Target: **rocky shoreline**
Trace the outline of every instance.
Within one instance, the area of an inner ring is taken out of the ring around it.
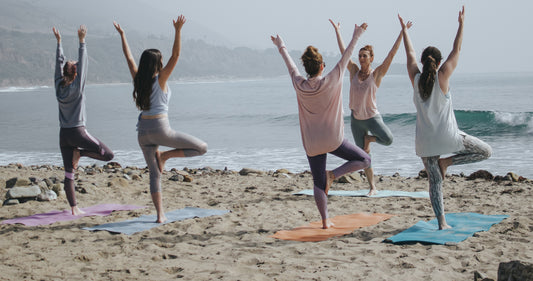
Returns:
[[[295,227],[320,219],[312,197],[292,194],[313,187],[310,172],[293,173],[285,169],[262,171],[245,168],[237,171],[202,168],[164,171],[162,178],[164,208],[168,211],[188,206],[231,210],[221,217],[191,219],[167,224],[131,236],[81,230],[86,227],[155,213],[149,194],[149,177],[147,168],[127,167],[112,162],[107,164],[79,167],[76,176],[77,201],[81,208],[102,203],[132,204],[149,207],[132,211],[115,212],[105,217],[87,217],[69,222],[60,222],[44,226],[0,225],[0,250],[2,279],[9,280],[37,279],[42,280],[74,279],[95,280],[166,280],[179,278],[185,280],[345,280],[347,275],[356,280],[474,280],[474,276],[497,279],[499,264],[514,261],[531,262],[533,258],[533,182],[516,174],[494,175],[482,170],[468,175],[447,175],[444,185],[445,212],[473,212],[485,214],[505,214],[510,216],[486,232],[481,232],[454,246],[412,244],[398,245],[382,242],[387,238],[404,230],[421,220],[429,220],[434,217],[429,200],[409,198],[363,198],[330,196],[328,204],[330,216],[364,212],[388,213],[396,216],[377,225],[360,229],[348,235],[316,243],[307,243],[278,240],[270,237],[276,231]],[[69,208],[62,192],[63,167],[48,165],[23,166],[19,164],[0,166],[0,189],[6,194],[15,187],[37,187],[41,193],[58,190],[57,200],[37,201],[35,197],[18,204],[0,206],[0,221]],[[428,191],[428,183],[422,171],[417,177],[404,177],[400,175],[376,176],[378,190]],[[331,189],[343,190],[368,189],[366,178],[358,172],[336,180]]]

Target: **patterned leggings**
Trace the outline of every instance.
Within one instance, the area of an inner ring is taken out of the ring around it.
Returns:
[[[439,216],[444,214],[443,197],[442,187],[443,179],[438,162],[440,156],[433,156],[429,157],[421,157],[428,175],[430,199],[435,215]],[[492,153],[492,149],[488,144],[477,138],[469,135],[463,134],[463,144],[465,148],[452,156],[452,165],[458,165],[478,162],[486,159],[490,157]]]

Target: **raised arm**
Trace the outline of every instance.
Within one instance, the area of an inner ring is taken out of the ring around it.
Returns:
[[[300,75],[299,71],[296,65],[290,56],[284,43],[282,38],[278,35],[275,36],[277,37],[271,36],[271,39],[273,43],[278,49],[288,69],[288,71],[291,77],[297,76]]]
[[[360,27],[356,23],[354,30],[351,41],[349,42],[348,46],[343,53],[341,59],[338,64],[343,68],[346,67],[351,59],[351,56],[355,48],[355,46],[359,38],[366,30],[368,26],[367,23],[363,23]]]
[[[399,34],[392,48],[389,52],[387,56],[380,66],[377,67],[374,72],[374,78],[378,87],[379,87],[382,79],[384,77],[392,63],[394,57],[397,52],[402,41],[403,35],[403,29],[402,29]],[[408,30],[412,25],[412,24],[413,23],[409,22],[405,25]]]
[[[407,57],[407,68],[409,77],[413,86],[414,86],[414,78],[417,73],[420,73],[416,60],[416,54],[414,50],[413,46],[408,33],[408,26],[412,26],[412,23],[410,21],[405,24],[403,19],[399,14],[398,16],[399,20],[402,28],[403,40]]]
[[[442,65],[439,70],[439,83],[443,93],[447,93],[449,86],[449,80],[458,63],[460,51],[462,43],[463,36],[464,16],[464,5],[461,11],[459,11],[459,18],[458,16],[459,25],[457,33],[453,44],[453,48],[445,62]]]
[[[78,65],[77,70],[80,83],[80,88],[83,89],[85,85],[87,76],[88,62],[88,58],[86,46],[85,41],[86,34],[87,32],[87,28],[85,25],[81,25],[79,29],[78,28],[79,46],[79,50]]]
[[[57,43],[56,54],[56,63],[55,67],[54,80],[56,84],[62,77],[62,69],[64,65],[65,61],[61,44],[61,36],[59,30],[54,27],[53,28],[53,32],[56,38]]]
[[[345,52],[345,45],[342,37],[340,31],[340,23],[335,24],[330,18],[329,20],[333,27],[335,31],[338,44],[341,55]],[[352,76],[353,75],[359,70],[359,67],[350,59],[347,68],[350,72]]]
[[[165,88],[166,83],[177,63],[179,58],[181,47],[181,30],[186,21],[185,16],[181,15],[176,19],[178,20],[173,20],[173,25],[175,29],[175,35],[174,42],[172,50],[172,54],[167,63],[159,73],[159,83],[162,89],[166,89]]]
[[[124,31],[118,23],[114,21],[113,24],[119,34],[120,34],[121,38],[123,52],[125,56],[132,78],[134,78],[137,72],[137,66],[134,59],[127,41],[127,39]]]

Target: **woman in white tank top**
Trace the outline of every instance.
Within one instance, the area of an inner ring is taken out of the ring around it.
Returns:
[[[414,90],[413,100],[417,110],[416,135],[415,145],[417,155],[421,157],[428,175],[429,183],[430,198],[434,212],[437,218],[439,229],[452,228],[447,223],[445,218],[443,202],[442,184],[448,166],[477,162],[489,158],[492,152],[491,147],[484,142],[459,130],[453,110],[449,84],[450,77],[457,65],[463,36],[464,14],[464,5],[458,16],[459,26],[453,45],[453,49],[444,63],[440,65],[442,58],[440,51],[434,47],[428,47],[422,52],[421,61],[424,69],[420,72],[416,60],[416,54],[407,31],[410,21],[406,24],[399,15],[399,18],[404,38],[404,44],[407,56],[407,68],[410,80]],[[441,158],[440,155],[453,153],[451,157]]]

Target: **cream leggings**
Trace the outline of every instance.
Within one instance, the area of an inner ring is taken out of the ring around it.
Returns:
[[[190,157],[202,155],[207,152],[207,144],[201,140],[188,134],[177,132],[170,128],[168,117],[163,118],[153,119],[139,119],[137,126],[138,136],[138,142],[143,152],[145,160],[149,169],[150,177],[150,193],[161,192],[161,184],[160,179],[161,175],[156,157],[156,153],[160,145],[176,149],[183,150],[185,157]]]

